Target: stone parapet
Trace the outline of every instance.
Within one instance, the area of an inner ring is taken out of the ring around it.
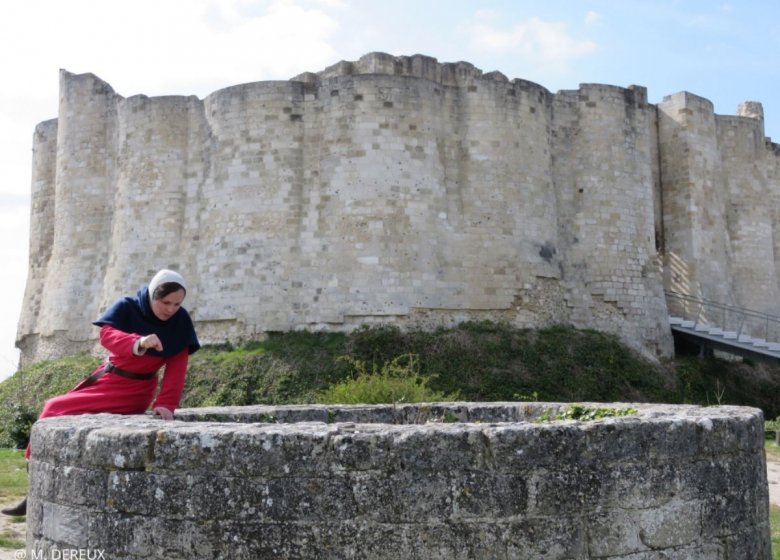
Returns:
[[[763,447],[763,419],[760,410],[749,408],[611,404],[592,407],[635,408],[634,414],[588,422],[552,420],[569,405],[552,403],[444,403],[400,406],[283,406],[227,407],[179,410],[173,423],[147,417],[102,415],[45,419],[33,427],[27,550],[78,549],[103,550],[106,558],[141,559],[313,558],[410,559],[576,558],[581,559],[734,559],[769,560],[768,494]]]

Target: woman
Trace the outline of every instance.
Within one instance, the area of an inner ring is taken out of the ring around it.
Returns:
[[[186,295],[186,285],[182,275],[170,270],[161,270],[153,277],[148,286],[138,291],[136,297],[126,297],[113,304],[94,324],[100,327],[100,342],[109,352],[108,360],[68,393],[46,401],[39,419],[53,416],[97,413],[140,414],[152,407],[154,414],[165,420],[171,420],[180,400],[185,379],[189,355],[200,347],[190,316],[181,305]],[[26,497],[18,506],[1,510],[6,515],[26,515]],[[165,371],[161,388],[155,399],[157,388],[157,371],[164,367]],[[28,445],[25,456],[29,459],[32,448]]]

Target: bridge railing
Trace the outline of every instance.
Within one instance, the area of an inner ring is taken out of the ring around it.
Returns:
[[[758,311],[720,303],[698,297],[666,290],[665,294],[670,315],[680,317],[685,320],[694,322],[694,326],[703,325],[720,328],[726,331],[737,332],[737,337],[744,335],[775,342],[780,341],[780,317]]]

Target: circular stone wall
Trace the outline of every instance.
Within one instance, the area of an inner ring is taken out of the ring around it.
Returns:
[[[372,406],[233,407],[179,410],[176,421],[165,422],[145,416],[101,415],[51,418],[38,422],[33,429],[27,552],[75,549],[110,559],[224,559],[251,558],[383,559],[591,559],[770,560],[768,494],[763,446],[763,416],[753,408],[644,405],[593,405],[637,409],[636,414],[587,422],[551,420],[569,405],[545,403],[450,403],[438,405]]]

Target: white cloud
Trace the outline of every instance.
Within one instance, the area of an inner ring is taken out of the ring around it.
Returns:
[[[36,123],[58,116],[58,72],[61,67],[75,73],[93,73],[109,83],[117,93],[126,96],[142,93],[149,95],[173,94],[206,96],[215,90],[241,83],[274,79],[286,80],[302,72],[322,70],[339,58],[333,43],[340,29],[333,12],[342,13],[348,4],[343,0],[138,0],[131,2],[82,0],[29,0],[4,4],[0,27],[0,66],[6,79],[0,91],[0,260],[4,267],[0,290],[7,295],[0,311],[0,378],[14,370],[18,354],[13,348],[27,269],[28,226],[32,139]],[[22,198],[9,203],[9,196]]]
[[[82,0],[47,2],[32,0],[16,7],[16,18],[7,18],[0,26],[3,45],[15,45],[24,52],[15,75],[34,80],[36,88],[56,90],[56,70],[61,67],[77,73],[91,72],[106,80],[121,94],[207,94],[211,91],[182,90],[195,84],[220,88],[248,81],[287,79],[305,70],[318,70],[330,64],[336,56],[331,40],[338,29],[336,21],[327,11],[344,7],[342,0],[318,0],[311,2],[276,0],[269,3],[254,0],[135,0],[131,4]],[[32,27],[37,31],[35,39],[29,37]],[[315,62],[319,66],[302,68]],[[14,19],[27,24],[18,26]]]
[[[602,17],[598,12],[593,11],[589,11],[585,17],[585,25],[592,25],[597,23],[601,21]]]
[[[320,4],[324,6],[329,8],[342,9],[346,9],[349,5],[343,0],[313,0],[315,4]]]
[[[332,63],[336,56],[336,52],[329,42],[329,38],[338,30],[337,22],[321,11],[302,7],[291,2],[274,2],[262,16],[249,17],[243,12],[229,22],[228,29],[220,30],[211,29],[199,46],[203,60],[209,52],[220,53],[209,69],[216,76],[220,75],[232,85],[236,81],[255,81],[268,77],[280,79],[288,79],[304,70],[317,71]],[[313,59],[318,62],[316,66],[303,68],[303,64],[311,64]]]
[[[16,335],[16,324],[21,308],[27,269],[27,252],[26,235],[29,228],[29,211],[23,200],[16,197],[8,197],[0,195],[0,238],[17,241],[13,243],[0,243],[0,260],[3,264],[3,273],[0,277],[0,292],[4,294],[0,309],[3,315],[0,324],[0,380],[12,374],[18,365],[19,353],[13,346]]]
[[[475,12],[475,17],[479,19],[495,19],[498,14],[495,10],[489,9],[480,9]]]
[[[532,60],[537,59],[550,63],[564,63],[593,52],[597,46],[595,42],[587,40],[578,40],[569,34],[566,23],[545,21],[537,17],[533,17],[525,21],[514,25],[508,30],[499,30],[485,24],[475,24],[470,28],[471,42],[474,48],[494,54],[515,54]]]

